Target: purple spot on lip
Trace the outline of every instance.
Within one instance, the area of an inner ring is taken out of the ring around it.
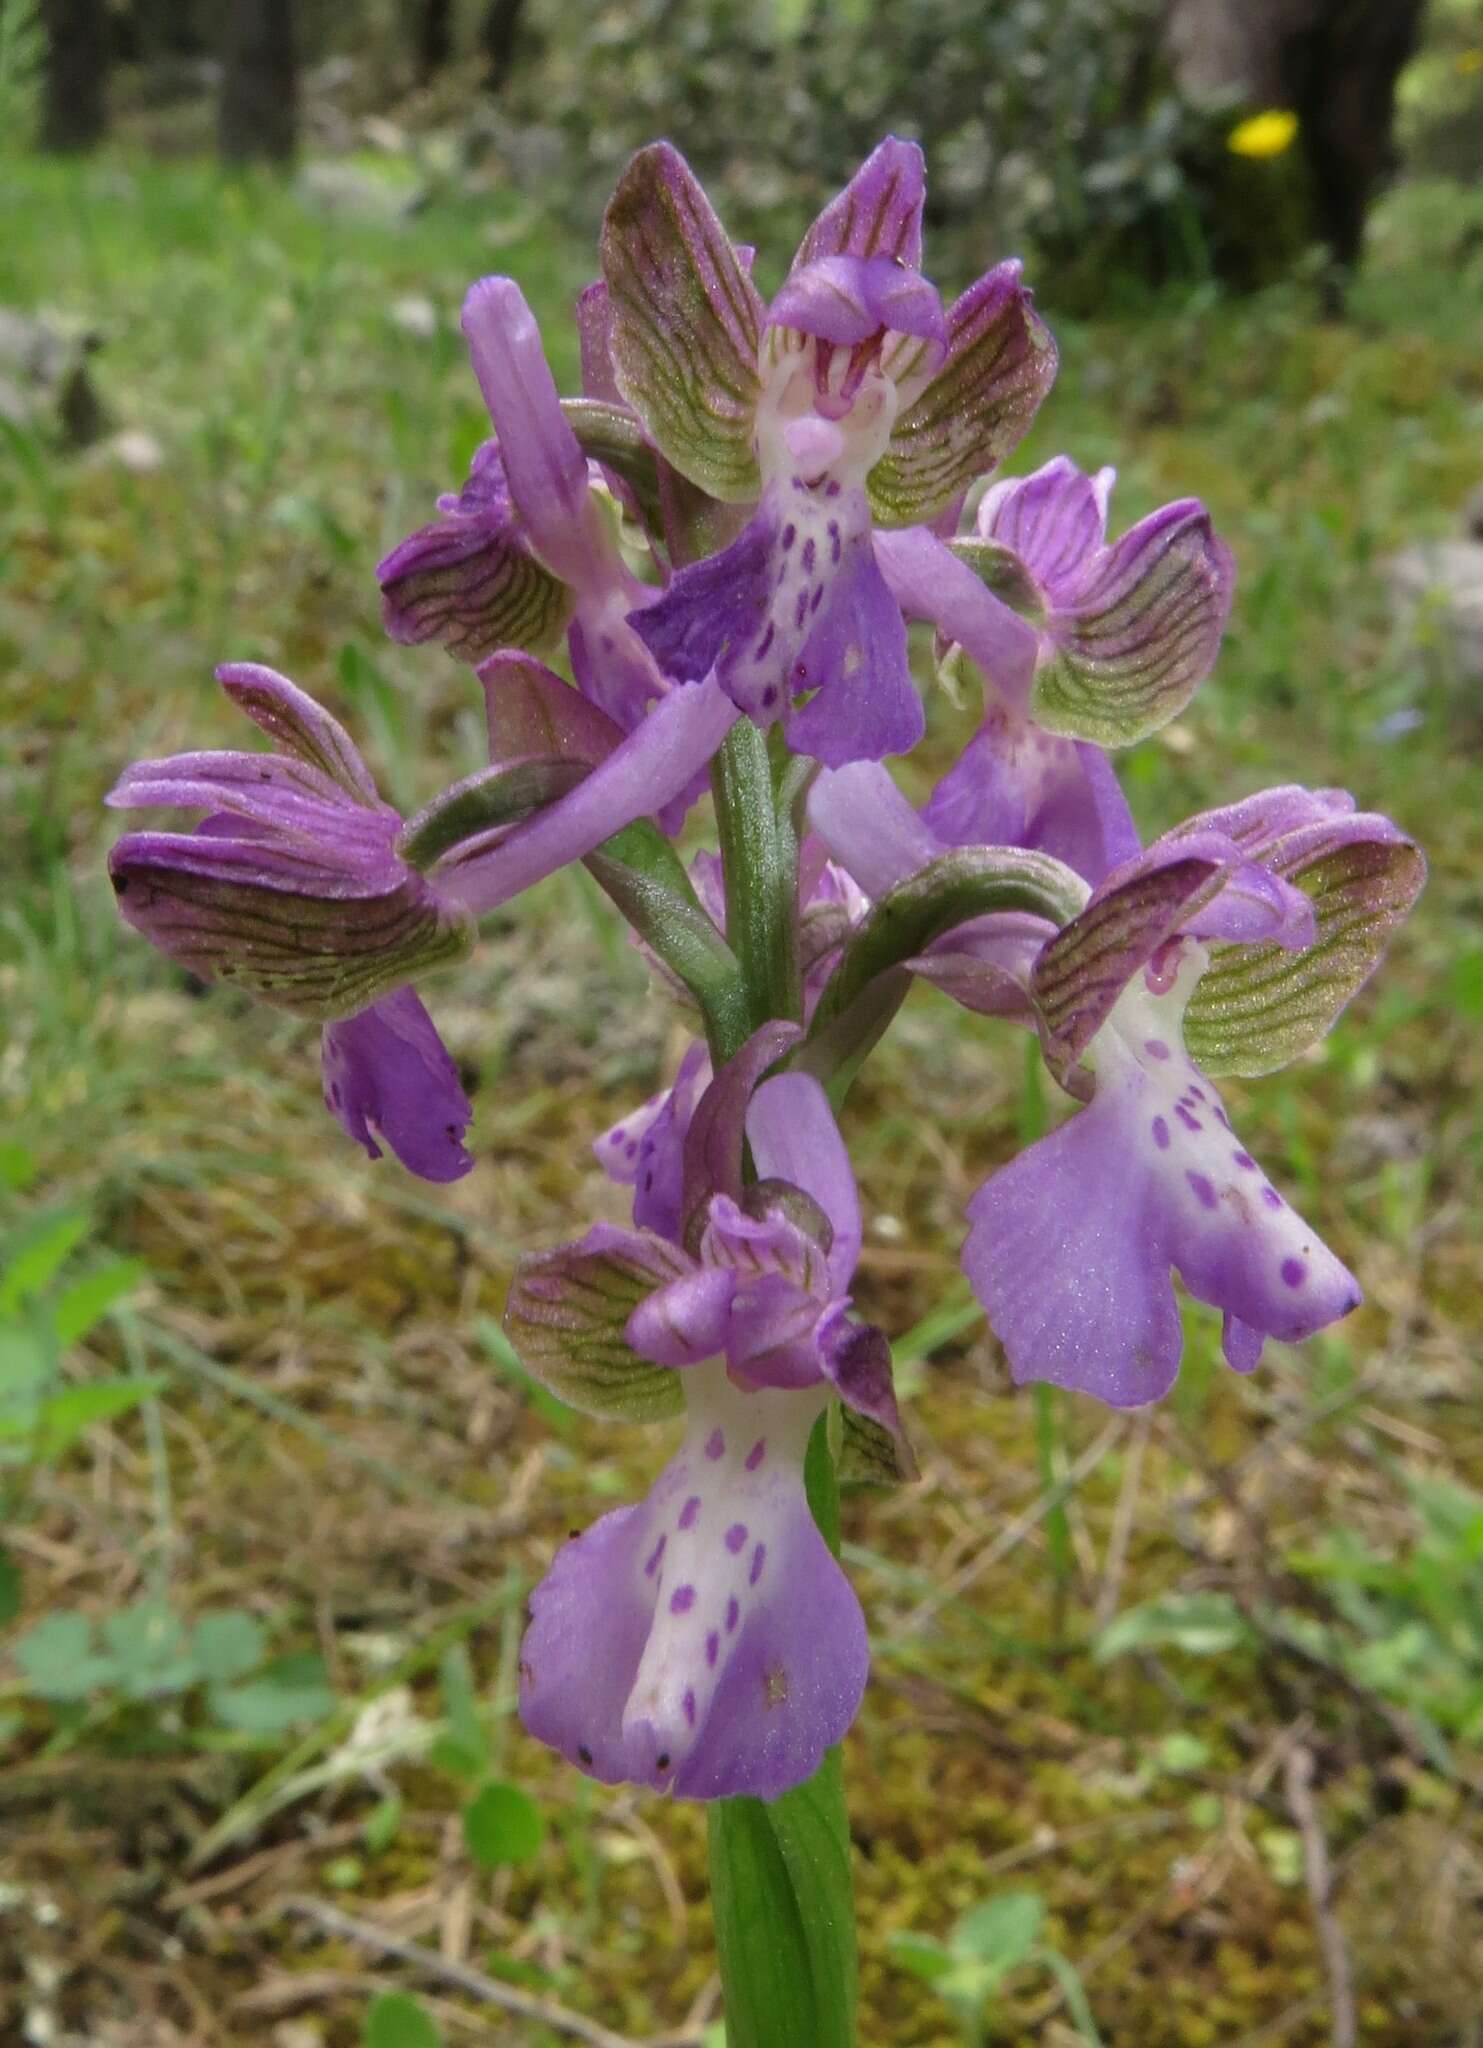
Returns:
[[[1208,1209],[1214,1209],[1217,1205],[1218,1199],[1215,1188],[1209,1179],[1202,1174],[1191,1171],[1186,1176],[1190,1186],[1203,1206]]]
[[[717,1662],[719,1651],[719,1633],[711,1630],[706,1637],[706,1659],[708,1666],[714,1668]]]
[[[652,1577],[658,1567],[666,1546],[667,1536],[662,1533],[655,1547],[645,1565],[645,1574]]]
[[[754,1586],[758,1583],[764,1567],[766,1552],[765,1544],[759,1543],[754,1551],[749,1576],[749,1583]]]
[[[764,707],[770,708],[776,700],[777,693],[776,686],[769,684],[763,692],[761,701]]]
[[[825,487],[825,498],[832,499],[840,495],[841,485],[837,480],[830,480]]]
[[[1287,1286],[1295,1289],[1302,1285],[1306,1277],[1306,1268],[1303,1261],[1291,1257],[1284,1260],[1280,1267],[1280,1277]]]
[[[730,1526],[726,1532],[724,1540],[727,1548],[733,1555],[738,1554],[746,1542],[748,1533],[746,1525],[737,1523]]]
[[[700,1514],[701,1501],[699,1496],[691,1496],[686,1501],[679,1517],[678,1527],[683,1530],[693,1527]]]
[[[776,628],[770,622],[765,633],[755,649],[754,658],[760,660],[766,656],[771,646]]]
[[[1204,1102],[1207,1098],[1204,1090],[1198,1084],[1191,1084],[1189,1091],[1190,1096],[1197,1102]]]
[[[754,1471],[760,1467],[765,1455],[765,1439],[759,1439],[750,1450],[745,1461],[745,1470]]]
[[[688,1613],[695,1603],[696,1595],[694,1585],[682,1584],[673,1592],[670,1603],[670,1611],[677,1615]]]
[[[693,1689],[687,1689],[683,1698],[683,1708],[687,1724],[693,1727],[696,1721],[697,1707],[696,1697]]]
[[[805,586],[799,593],[795,609],[795,627],[801,627],[808,612],[809,591]]]
[[[814,588],[809,608],[811,614],[817,612],[823,598],[825,586],[821,583]]]
[[[734,1596],[728,1600],[725,1623],[728,1634],[735,1631],[739,1618],[739,1604]]]
[[[638,1148],[638,1141],[631,1139],[627,1141],[625,1148],[625,1155],[631,1159],[637,1156]]]
[[[1252,1156],[1243,1150],[1237,1150],[1233,1155],[1233,1159],[1238,1168],[1245,1170],[1256,1170],[1256,1163]]]
[[[785,527],[781,536],[781,546],[784,551],[790,550],[794,544],[796,537],[796,527],[790,522]]]
[[[705,1454],[708,1459],[717,1460],[723,1456],[725,1451],[725,1442],[722,1430],[718,1428],[712,1432],[705,1446]]]
[[[1150,1039],[1145,1041],[1145,1050],[1154,1058],[1160,1060],[1167,1060],[1170,1056],[1170,1048],[1165,1042],[1159,1039]]]
[[[1280,1209],[1283,1205],[1283,1199],[1272,1186],[1266,1184],[1261,1191],[1261,1197],[1266,1206],[1272,1209]]]
[[[817,554],[817,547],[815,539],[811,537],[805,542],[801,556],[801,560],[804,571],[811,574],[813,570]]]
[[[1201,1123],[1182,1102],[1175,1105],[1175,1114],[1184,1126],[1191,1131],[1197,1132],[1201,1131],[1203,1127]]]
[[[1156,1116],[1152,1122],[1152,1133],[1156,1144],[1160,1150],[1167,1150],[1171,1142],[1169,1127],[1165,1119],[1161,1116]]]

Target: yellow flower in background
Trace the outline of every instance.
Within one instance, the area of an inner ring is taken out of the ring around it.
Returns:
[[[1469,49],[1459,53],[1456,59],[1456,69],[1460,75],[1471,76],[1483,70],[1483,49]]]
[[[1242,120],[1227,137],[1227,147],[1233,153],[1250,158],[1261,159],[1276,157],[1288,149],[1297,135],[1299,124],[1297,114],[1285,109],[1271,109]]]

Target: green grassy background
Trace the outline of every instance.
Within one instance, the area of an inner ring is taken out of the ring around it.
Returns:
[[[621,1211],[586,1150],[590,1136],[659,1082],[684,1035],[584,877],[564,875],[496,917],[478,957],[433,988],[433,1009],[474,1090],[479,1171],[448,1191],[364,1163],[322,1113],[313,1034],[221,991],[202,996],[117,922],[105,881],[103,791],[130,757],[241,740],[210,679],[218,659],[265,659],[324,697],[359,731],[389,794],[410,807],[478,760],[478,690],[437,650],[397,650],[380,636],[373,563],[462,471],[485,426],[455,323],[465,282],[491,268],[516,274],[541,315],[559,382],[576,382],[568,306],[592,259],[526,199],[447,197],[396,227],[320,217],[284,186],[114,154],[84,168],[7,163],[0,305],[55,308],[101,331],[97,377],[114,424],[153,436],[162,460],[147,474],[13,430],[0,445],[0,1136],[33,1170],[0,1211],[6,1236],[85,1203],[101,1241],[148,1268],[132,1313],[101,1326],[68,1369],[157,1371],[160,1395],[31,1477],[8,1536],[28,1624],[56,1607],[103,1615],[148,1595],[187,1616],[227,1605],[253,1614],[277,1650],[318,1652],[338,1705],[277,1738],[221,1730],[194,1697],[49,1709],[0,1664],[0,2036],[44,2005],[66,2040],[135,2044],[358,2042],[368,1995],[399,1972],[291,1907],[306,1894],[625,2032],[696,2039],[715,2006],[700,1813],[580,1783],[524,1737],[510,1714],[519,1601],[568,1529],[643,1488],[661,1442],[548,1414],[489,1337],[516,1253]],[[1477,1179],[1483,997],[1483,712],[1444,654],[1392,624],[1380,563],[1410,539],[1447,532],[1483,471],[1481,208],[1438,186],[1389,200],[1346,322],[1324,324],[1302,283],[1239,302],[1190,292],[1097,322],[1059,320],[1063,375],[1017,468],[1065,448],[1087,468],[1118,462],[1117,525],[1182,492],[1205,497],[1241,566],[1223,661],[1184,719],[1122,765],[1147,831],[1276,779],[1347,785],[1426,842],[1433,878],[1409,930],[1329,1042],[1281,1077],[1227,1091],[1245,1140],[1362,1278],[1367,1303],[1346,1325],[1241,1382],[1218,1369],[1215,1318],[1193,1310],[1184,1379],[1160,1414],[1115,1422],[1086,1402],[1038,1414],[963,1301],[956,1265],[964,1200],[1030,1114],[1018,1040],[919,992],[849,1107],[868,1221],[859,1303],[903,1342],[922,1483],[846,1500],[846,1537],[876,1647],[875,1679],[848,1751],[864,1961],[864,2041],[923,2048],[956,2040],[947,2010],[891,1957],[892,1932],[943,1934],[961,1909],[1007,1886],[1040,1890],[1109,2044],[1180,2048],[1328,2041],[1328,2000],[1282,1768],[1294,1740],[1311,1747],[1366,2043],[1478,2042],[1483,1765],[1466,1734],[1440,1756],[1415,1734],[1405,1682],[1260,1635],[1213,1660],[1176,1646],[1099,1664],[1090,1646],[1111,1615],[1172,1590],[1303,1609],[1318,1597],[1293,1560],[1346,1539],[1403,1561],[1417,1548],[1416,1481],[1483,1487]],[[475,1674],[487,1766],[535,1797],[549,1826],[534,1858],[490,1874],[467,1851],[459,1759],[427,1748],[456,1707],[457,1642]],[[1028,1970],[1008,1983],[995,2040],[1071,2040],[1052,1979]],[[446,1986],[432,1988],[449,2040],[557,2041]],[[1436,1604],[1435,1630],[1479,1654],[1483,1624],[1462,1551]],[[967,734],[973,711],[934,696],[915,792]],[[1044,1478],[1084,1466],[1064,1518],[1034,1514]],[[407,295],[436,309],[431,340],[398,322]]]

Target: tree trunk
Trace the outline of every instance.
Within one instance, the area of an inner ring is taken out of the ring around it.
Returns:
[[[105,0],[45,0],[42,17],[48,34],[42,143],[46,149],[62,152],[86,151],[96,145],[105,133],[109,27]]]
[[[453,52],[453,13],[452,0],[419,0],[416,25],[416,74],[419,83],[425,85],[450,62]]]
[[[296,68],[293,26],[293,0],[225,0],[222,54],[223,70],[218,129],[220,152],[228,160],[266,159],[283,163],[293,155],[296,133]]]
[[[486,62],[485,84],[491,94],[498,95],[507,83],[512,67],[524,0],[489,0],[483,26],[482,39]]]

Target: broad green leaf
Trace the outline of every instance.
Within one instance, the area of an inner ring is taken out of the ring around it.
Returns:
[[[1027,1959],[1040,1936],[1045,1916],[1045,1902],[1035,1893],[1015,1892],[991,1899],[965,1912],[956,1924],[947,1944],[955,1957],[968,1958],[991,1975],[994,1986]]]
[[[60,1702],[80,1700],[116,1681],[119,1672],[115,1660],[99,1654],[92,1621],[82,1614],[65,1612],[48,1615],[23,1634],[14,1644],[12,1655],[30,1691],[41,1698]]]
[[[397,1991],[380,1994],[367,2010],[364,2031],[364,2048],[443,2048],[443,2035],[420,2003],[410,1994]]]
[[[120,1681],[128,1693],[137,1698],[163,1697],[186,1690],[200,1679],[200,1673],[191,1653],[184,1624],[172,1610],[156,1601],[141,1601],[104,1616],[100,1625],[104,1644],[118,1666]]]
[[[256,1678],[240,1684],[213,1688],[210,1699],[215,1716],[228,1726],[251,1735],[277,1735],[302,1722],[320,1718],[332,1710],[337,1702],[320,1657],[313,1653],[299,1653],[281,1658],[269,1665]]]
[[[839,1752],[832,1751],[811,1780],[770,1803],[751,1798],[724,1799],[708,1807],[713,1904],[725,1991],[728,2048],[855,2048],[856,1950],[848,1832]]]
[[[43,1399],[25,1433],[29,1437],[28,1452],[38,1460],[55,1458],[71,1447],[86,1430],[97,1424],[122,1417],[159,1392],[165,1383],[162,1377],[137,1377],[106,1379],[66,1388]],[[0,1436],[17,1434],[0,1417]]]
[[[495,1782],[484,1785],[464,1809],[463,1827],[466,1843],[475,1860],[485,1869],[529,1862],[538,1854],[546,1836],[545,1821],[536,1803],[515,1785]]]
[[[146,1269],[139,1260],[115,1259],[97,1268],[65,1289],[56,1300],[51,1314],[57,1342],[64,1348],[81,1339],[115,1306],[136,1288],[144,1277]]]
[[[223,1610],[203,1615],[197,1621],[191,1636],[192,1654],[202,1678],[213,1684],[226,1684],[244,1677],[263,1661],[267,1646],[263,1630],[252,1614],[242,1610]]]
[[[90,1219],[84,1211],[72,1211],[46,1220],[36,1227],[19,1246],[12,1248],[0,1279],[0,1314],[8,1314],[45,1289],[90,1227]]]
[[[1193,1655],[1220,1655],[1255,1640],[1252,1630],[1231,1596],[1213,1591],[1187,1594],[1169,1593],[1130,1609],[1117,1616],[1095,1639],[1095,1656],[1100,1663],[1141,1649],[1176,1648]]]
[[[13,1140],[0,1141],[0,1184],[18,1193],[31,1184],[39,1170],[34,1155]]]

